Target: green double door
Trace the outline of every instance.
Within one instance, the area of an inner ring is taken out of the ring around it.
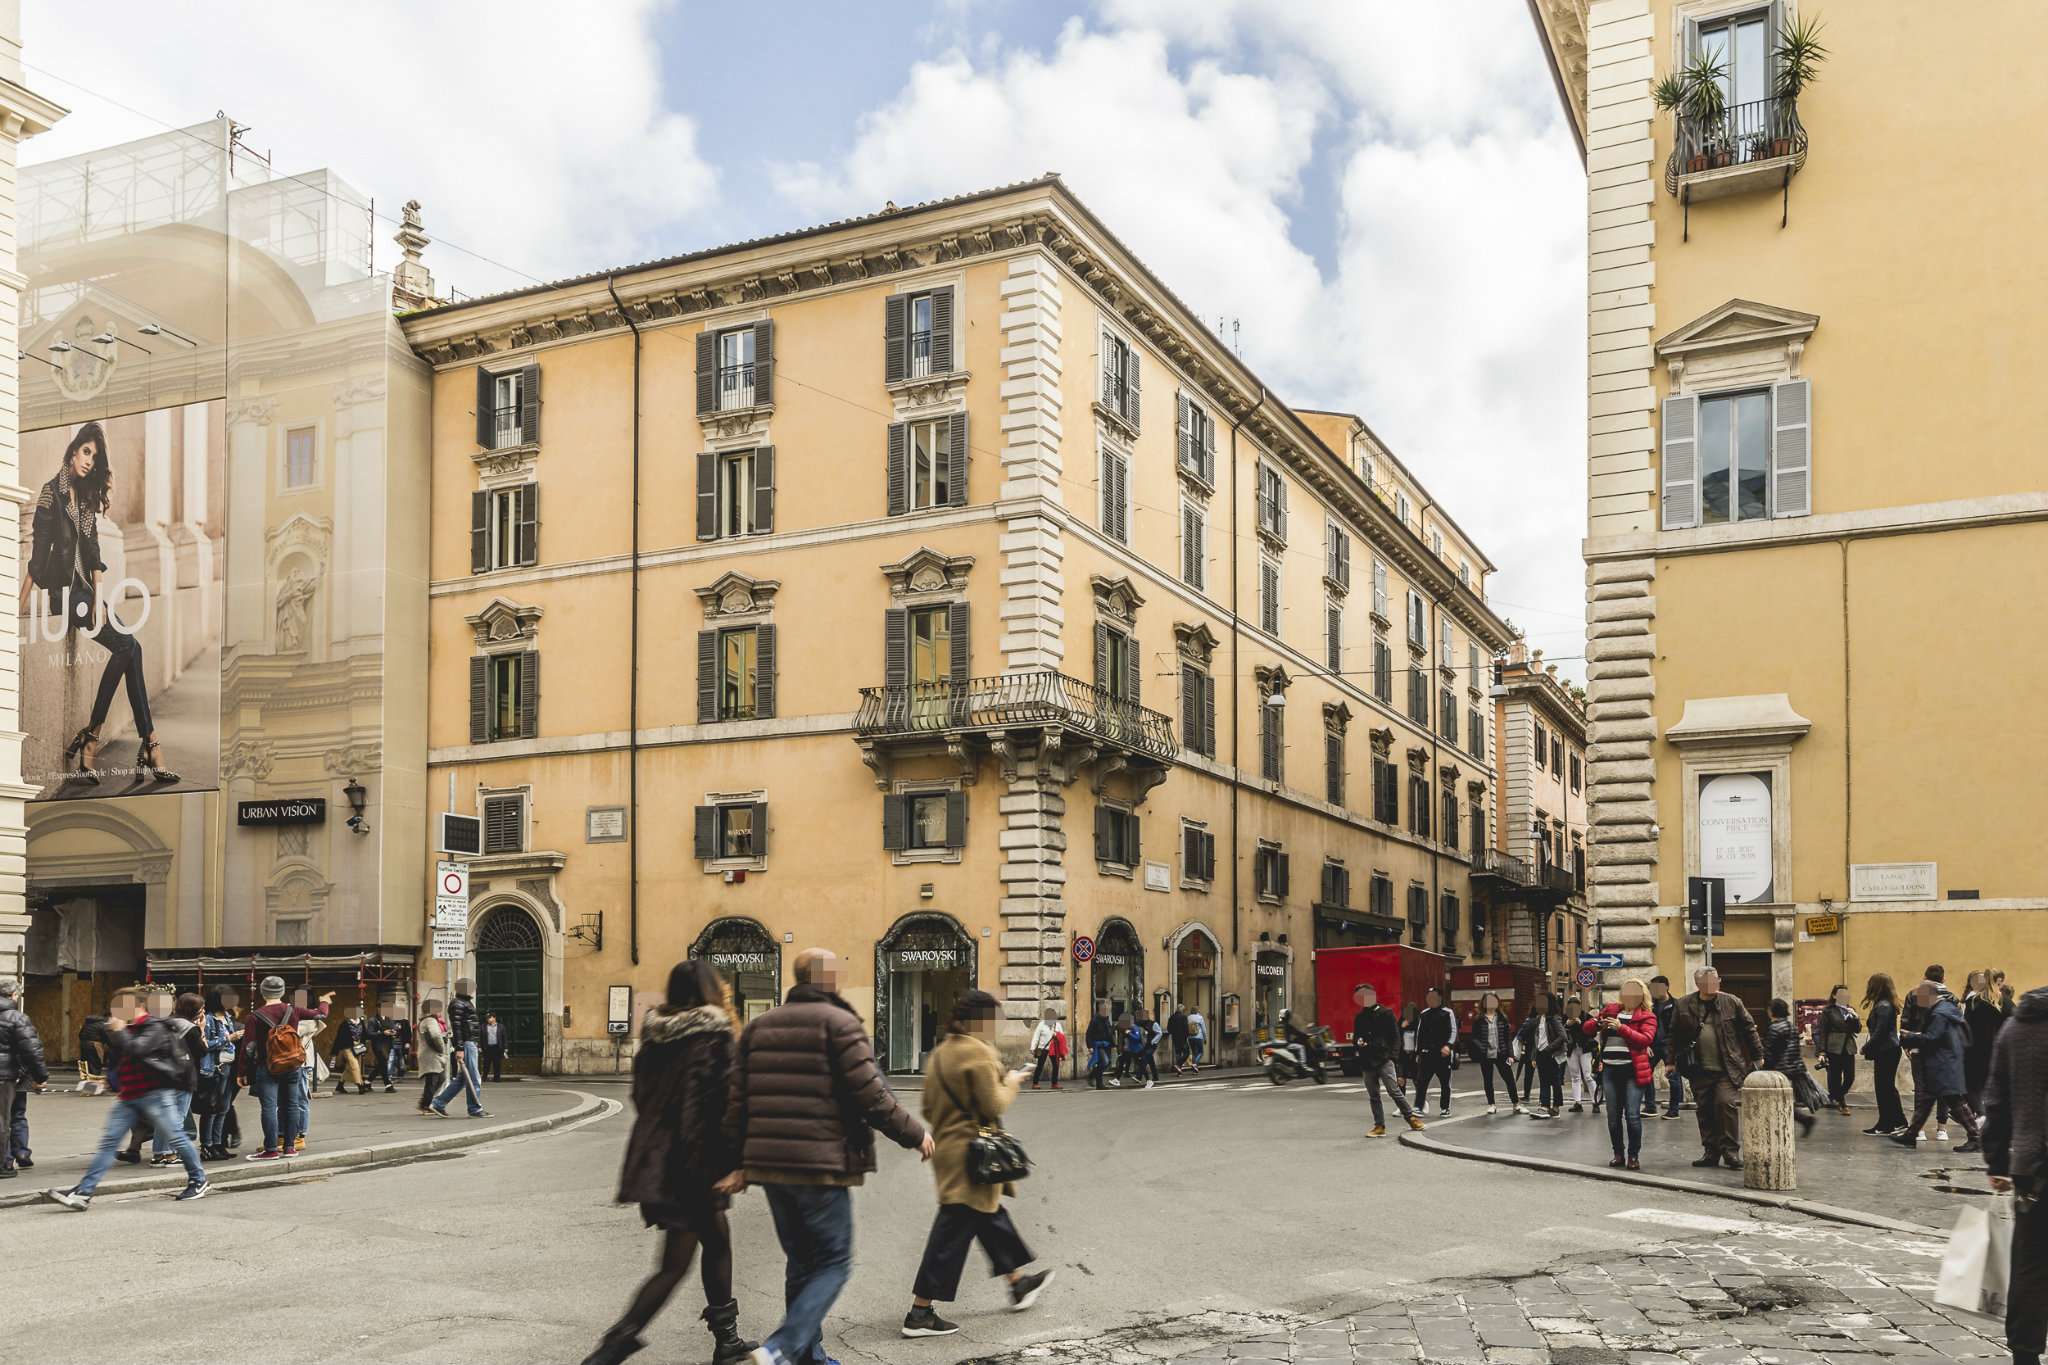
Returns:
[[[541,955],[538,948],[477,952],[477,1007],[480,1021],[484,1015],[495,1014],[508,1033],[507,1057],[538,1059],[542,1054],[541,993]]]

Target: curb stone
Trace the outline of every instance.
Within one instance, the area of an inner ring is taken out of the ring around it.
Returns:
[[[250,1163],[240,1158],[208,1171],[210,1184],[225,1186],[252,1181],[275,1181],[280,1174],[327,1170],[343,1170],[364,1165],[400,1163],[441,1152],[482,1145],[490,1141],[538,1133],[564,1126],[602,1111],[607,1101],[586,1092],[570,1089],[564,1092],[579,1098],[574,1106],[559,1112],[477,1128],[465,1121],[463,1129],[442,1135],[362,1147],[342,1149],[293,1158],[286,1163]],[[187,1179],[181,1166],[165,1173],[102,1182],[94,1198],[182,1189]],[[41,1187],[0,1196],[0,1210],[43,1202]]]
[[[1522,1168],[1711,1197],[1793,1212],[1834,1222],[1944,1240],[1948,1231],[1783,1194],[1730,1188],[1642,1172],[1617,1170],[1522,1154],[1501,1153],[1445,1142],[1410,1131],[1397,1134],[1402,1145],[1457,1159],[1513,1166]]]

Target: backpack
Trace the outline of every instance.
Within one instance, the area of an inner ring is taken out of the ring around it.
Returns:
[[[190,1089],[191,1055],[183,1043],[182,1033],[167,1021],[152,1019],[130,1033],[122,1061],[136,1069],[147,1081],[149,1089]]]
[[[303,1042],[298,1033],[292,1008],[287,1006],[283,1019],[268,1029],[265,1042],[265,1061],[267,1068],[273,1075],[295,1071],[305,1066],[307,1058]]]

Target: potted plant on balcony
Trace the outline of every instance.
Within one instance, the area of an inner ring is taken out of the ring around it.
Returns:
[[[1653,90],[1653,96],[1673,101],[1669,106],[1677,111],[1681,142],[1684,147],[1688,174],[1728,164],[1733,155],[1726,125],[1725,63],[1711,53],[1704,52]]]
[[[1797,101],[1803,90],[1818,78],[1819,69],[1829,56],[1828,49],[1818,40],[1822,25],[1817,15],[1808,14],[1782,24],[1774,51],[1776,108],[1774,112],[1772,134],[1772,156],[1788,156],[1792,153]]]

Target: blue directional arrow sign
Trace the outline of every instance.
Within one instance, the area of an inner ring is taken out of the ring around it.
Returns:
[[[1624,957],[1618,952],[1590,952],[1578,954],[1577,961],[1580,966],[1604,969],[1621,968],[1624,964]]]

